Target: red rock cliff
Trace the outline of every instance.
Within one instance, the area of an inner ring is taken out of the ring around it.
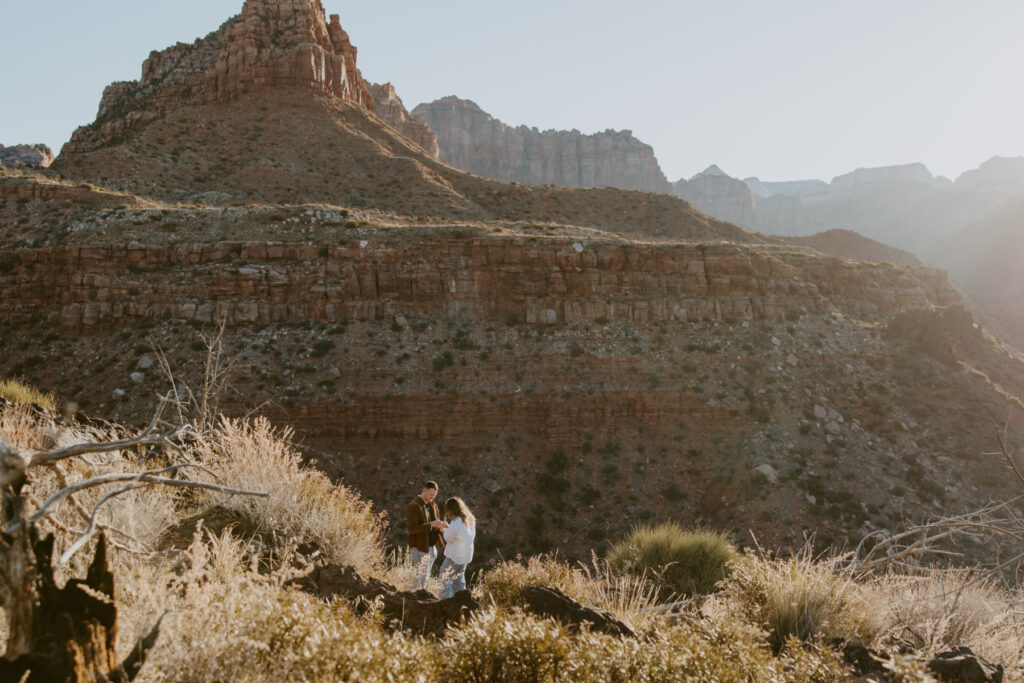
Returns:
[[[165,50],[152,52],[143,65],[140,81],[114,83],[105,89],[95,124],[77,129],[69,145],[70,152],[91,149],[126,131],[151,120],[164,111],[188,105],[227,101],[240,94],[261,89],[280,87],[304,87],[373,109],[373,99],[356,66],[357,51],[341,26],[338,14],[326,18],[321,0],[247,0],[240,14],[224,23],[218,30],[191,44],[180,43]]]
[[[41,249],[0,251],[0,323],[18,323],[38,317],[59,324],[67,334],[95,333],[152,317],[262,324],[306,320],[391,319],[400,314],[434,316],[458,312],[485,320],[548,324],[582,321],[623,320],[642,325],[657,320],[787,319],[834,309],[860,319],[884,319],[900,311],[959,302],[941,270],[854,264],[811,256],[776,256],[727,245],[712,247],[681,245],[655,249],[633,244],[552,240],[530,245],[520,238],[434,239],[396,243],[365,240],[342,247],[321,248],[300,244],[236,243],[182,243],[170,246],[72,245]],[[246,265],[227,265],[235,257]]]
[[[391,83],[379,84],[370,83],[368,87],[374,101],[375,112],[388,123],[392,128],[419,145],[434,158],[439,158],[440,154],[437,139],[434,133],[426,123],[408,112],[398,95],[395,88]]]

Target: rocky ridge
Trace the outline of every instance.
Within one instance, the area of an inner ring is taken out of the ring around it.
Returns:
[[[472,101],[451,96],[419,105],[412,111],[414,115],[427,123],[437,136],[442,158],[457,168],[501,181],[542,185],[552,184],[569,187],[614,187],[652,192],[668,192],[669,186],[650,146],[638,141],[630,131],[607,131],[590,135],[576,131],[540,130],[523,126],[512,127],[491,116]]]
[[[375,112],[389,124],[394,129],[420,146],[433,158],[439,158],[440,154],[437,138],[427,124],[407,111],[394,86],[390,83],[380,84],[369,83],[368,87],[374,102]]]

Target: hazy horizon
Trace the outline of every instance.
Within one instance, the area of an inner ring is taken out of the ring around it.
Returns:
[[[1024,75],[1024,56],[1016,48],[1018,27],[1024,24],[1024,4],[1005,0],[970,6],[951,0],[906,0],[897,6],[878,0],[827,4],[798,0],[768,4],[732,0],[713,4],[638,2],[626,12],[608,2],[520,3],[514,11],[457,0],[429,6],[409,2],[364,6],[325,0],[325,11],[338,14],[359,51],[359,68],[369,81],[394,83],[407,108],[448,95],[469,99],[506,124],[588,132],[628,129],[652,147],[669,181],[691,177],[713,163],[734,177],[758,176],[763,180],[829,179],[858,168],[923,162],[933,174],[953,178],[994,156],[1024,156],[1024,95],[1011,85]],[[113,0],[88,4],[60,0],[45,4],[0,0],[0,15],[10,30],[0,46],[0,88],[15,105],[0,109],[0,144],[45,143],[58,150],[76,127],[93,121],[103,88],[112,81],[137,79],[148,52],[206,35],[240,10],[243,0],[183,0],[173,5]]]

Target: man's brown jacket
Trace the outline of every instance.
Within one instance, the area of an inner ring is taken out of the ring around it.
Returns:
[[[429,527],[431,519],[423,506],[427,505],[421,496],[417,496],[406,508],[406,519],[408,531],[408,546],[425,553],[429,551],[430,545],[436,545],[439,551],[443,550],[445,544],[441,533]],[[434,519],[439,519],[439,508],[433,500],[429,505]]]

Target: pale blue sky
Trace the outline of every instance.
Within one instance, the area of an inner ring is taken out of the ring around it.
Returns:
[[[359,52],[359,66],[368,80],[394,82],[408,107],[450,94],[468,98],[507,123],[592,131],[627,128],[653,147],[669,179],[691,176],[713,162],[735,177],[757,175],[766,180],[829,178],[857,167],[924,161],[934,173],[953,177],[994,155],[1024,155],[1024,0],[701,0],[610,2],[605,0],[501,3],[461,0],[352,2],[323,0],[328,13],[339,13]],[[242,0],[92,0],[0,0],[0,143],[44,142],[58,149],[76,126],[93,120],[103,86],[114,80],[136,79],[148,51],[204,35],[241,9]]]

